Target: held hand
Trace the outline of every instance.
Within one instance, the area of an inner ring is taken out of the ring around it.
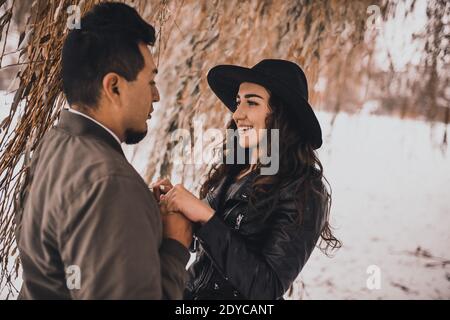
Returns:
[[[197,198],[180,184],[176,184],[167,194],[161,196],[161,202],[167,206],[167,210],[171,212],[179,212],[183,214],[187,218],[193,222],[198,222],[203,224],[207,222],[214,214],[214,210],[205,203]]]
[[[177,241],[187,248],[189,248],[193,238],[192,226],[192,222],[187,219],[186,217],[179,213],[173,212],[169,212],[171,213],[162,214],[161,218],[163,225],[163,237],[172,239]]]
[[[165,194],[173,188],[173,186],[170,181],[169,179],[165,178],[164,179],[160,179],[154,183],[150,185],[150,186],[157,201],[160,202],[160,198],[162,194]]]

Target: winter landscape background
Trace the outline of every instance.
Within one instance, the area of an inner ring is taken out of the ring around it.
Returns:
[[[171,177],[174,183],[182,182],[195,194],[207,170],[205,166],[173,166],[169,155],[172,147],[169,134],[178,128],[191,130],[196,119],[204,115],[208,128],[223,129],[230,115],[209,89],[205,79],[209,69],[217,64],[227,63],[250,66],[265,58],[282,58],[294,61],[304,67],[309,83],[310,99],[322,127],[324,142],[319,155],[332,188],[331,222],[344,246],[330,259],[316,249],[301,273],[287,299],[450,299],[450,165],[448,145],[450,107],[450,2],[443,0],[341,0],[325,1],[213,0],[124,0],[132,5],[157,29],[158,41],[154,49],[159,71],[157,82],[162,99],[155,106],[147,137],[137,146],[123,146],[127,157],[148,184],[161,176]],[[67,7],[76,4],[85,12],[98,0],[0,0],[0,45],[5,48],[0,58],[0,206],[0,268],[3,273],[0,279],[0,299],[14,299],[17,294],[8,297],[9,288],[4,286],[14,266],[15,251],[10,220],[14,198],[13,186],[21,179],[7,179],[18,173],[29,145],[35,145],[53,123],[64,101],[60,91],[59,66],[60,51],[67,29]],[[19,290],[21,282],[20,273],[14,284]]]

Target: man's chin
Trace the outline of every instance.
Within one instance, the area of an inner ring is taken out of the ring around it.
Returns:
[[[125,140],[124,142],[129,145],[136,144],[142,140],[143,140],[146,135],[147,135],[147,129],[144,131],[138,131],[131,129],[127,129],[125,133]]]

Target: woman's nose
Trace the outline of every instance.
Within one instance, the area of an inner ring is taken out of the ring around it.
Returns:
[[[238,105],[235,111],[232,116],[234,121],[236,122],[245,118],[245,113],[241,105]]]

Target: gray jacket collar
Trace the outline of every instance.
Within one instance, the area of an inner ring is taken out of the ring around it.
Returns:
[[[123,150],[120,145],[115,139],[112,135],[103,128],[94,122],[78,114],[72,113],[67,110],[63,109],[61,112],[59,122],[56,127],[61,129],[67,132],[72,135],[77,136],[81,136],[86,135],[95,137],[95,138],[104,142],[124,156]]]

